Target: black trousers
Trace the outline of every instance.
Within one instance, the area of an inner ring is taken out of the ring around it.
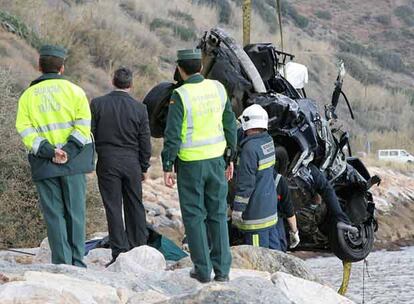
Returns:
[[[113,258],[116,258],[120,253],[128,251],[133,248],[147,243],[146,215],[142,200],[142,175],[139,162],[136,157],[122,156],[117,155],[113,157],[102,157],[98,159],[97,169],[98,181],[99,187],[106,213],[108,225],[109,239]],[[124,213],[124,219],[122,215],[122,210]]]

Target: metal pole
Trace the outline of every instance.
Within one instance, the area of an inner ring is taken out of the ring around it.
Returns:
[[[245,46],[249,44],[250,44],[250,38],[251,18],[251,0],[244,0],[242,8],[243,12],[243,45]]]

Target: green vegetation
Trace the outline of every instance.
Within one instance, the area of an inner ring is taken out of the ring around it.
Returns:
[[[151,31],[155,31],[156,29],[163,28],[172,29],[175,36],[185,41],[191,41],[195,40],[197,36],[195,31],[191,28],[176,23],[176,22],[160,18],[155,18],[150,24],[150,29]]]
[[[315,14],[319,19],[330,20],[332,19],[332,16],[330,12],[328,11],[319,10],[315,12]]]
[[[353,77],[359,81],[364,85],[371,85],[375,84],[380,86],[382,83],[381,73],[377,70],[370,69],[358,56],[348,53],[340,53],[336,56],[343,60],[345,64],[346,69]]]
[[[410,26],[414,26],[414,9],[408,6],[398,6],[398,7],[394,9],[394,14],[407,25]]]
[[[168,15],[184,21],[188,24],[193,25],[194,23],[194,18],[189,14],[181,11],[177,9],[173,10],[169,10],[168,12]]]
[[[339,50],[343,53],[348,53],[371,58],[381,67],[388,70],[399,73],[407,73],[408,70],[402,58],[401,54],[396,52],[382,49],[377,46],[367,47],[357,42],[350,40],[352,38],[344,36],[340,36],[338,43]]]
[[[229,1],[230,0],[192,0],[192,3],[199,4],[207,5],[214,8],[217,8],[219,12],[219,22],[225,24],[229,24],[231,15],[231,7]]]
[[[0,10],[0,23],[9,31],[16,34],[27,41],[33,48],[39,49],[42,43],[42,41],[40,37],[22,21],[17,17],[8,13],[7,11]]]
[[[380,15],[375,17],[375,20],[381,24],[386,26],[390,25],[391,21],[391,17],[388,15]]]

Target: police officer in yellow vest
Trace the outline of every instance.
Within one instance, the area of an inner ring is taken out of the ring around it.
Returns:
[[[227,168],[223,156],[226,146],[235,151],[236,145],[236,120],[223,85],[217,81],[204,79],[200,72],[202,67],[201,62],[201,53],[199,49],[178,51],[177,59],[178,70],[185,83],[173,92],[170,102],[166,129],[164,135],[164,148],[162,152],[165,185],[172,187],[175,183],[173,175],[173,164],[176,163],[178,188],[181,210],[191,256],[195,268],[190,272],[190,276],[202,282],[209,282],[213,267],[216,281],[227,281],[231,263],[231,256],[229,244],[226,209],[227,181],[233,177],[233,166],[231,162]]]
[[[84,92],[81,88],[66,80],[62,77],[66,52],[64,48],[47,44],[40,49],[39,68],[42,76],[33,81],[22,95],[19,101],[16,123],[16,128],[29,152],[28,156],[31,167],[32,177],[39,193],[41,209],[46,223],[48,238],[52,254],[52,264],[65,264],[86,267],[83,262],[85,234],[85,208],[86,180],[85,173],[93,171],[94,165],[93,160],[94,150],[90,135],[91,114],[88,101]]]

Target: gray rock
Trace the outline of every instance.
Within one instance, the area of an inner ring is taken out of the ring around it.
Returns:
[[[231,304],[236,303],[241,304],[262,303],[267,304],[271,303],[278,304],[288,304],[295,303],[291,301],[269,280],[257,277],[241,277],[226,283],[219,284],[217,283],[213,283],[205,285],[198,292],[170,299],[160,303],[171,304],[191,304],[195,303],[200,304],[211,304],[215,303],[220,304]]]
[[[247,245],[240,246],[236,246],[231,248],[233,260],[232,261],[232,268],[249,269],[272,273],[280,271],[305,279],[320,282],[320,281],[309,269],[301,259],[282,252],[259,247],[255,247]],[[187,257],[178,262],[173,268],[179,268],[192,267],[191,258]]]
[[[307,304],[321,303],[328,304],[334,304],[338,303],[345,304],[355,303],[350,300],[340,295],[332,289],[324,285],[311,281],[306,280],[299,278],[293,276],[282,272],[278,272],[272,275],[272,280],[276,287],[280,289],[282,293],[294,303]]]
[[[149,246],[144,245],[134,248],[127,252],[120,254],[114,263],[107,268],[108,270],[118,272],[133,272],[152,271],[162,271],[166,269],[166,262],[164,257],[161,252]]]
[[[89,251],[88,255],[84,258],[84,262],[86,263],[88,268],[93,269],[99,269],[104,270],[107,263],[111,261],[112,257],[111,250],[112,249],[98,248],[90,251]]]
[[[62,303],[97,304],[101,303],[116,304],[121,303],[116,291],[116,289],[93,282],[73,278],[60,274],[54,274],[43,272],[27,272],[24,277],[24,281],[11,282],[0,286],[0,299],[2,299],[2,304],[10,303]]]
[[[46,238],[41,242],[40,247],[36,254],[36,255],[33,260],[33,263],[44,264],[52,263],[51,262],[51,252],[50,247],[48,242],[48,238]]]

